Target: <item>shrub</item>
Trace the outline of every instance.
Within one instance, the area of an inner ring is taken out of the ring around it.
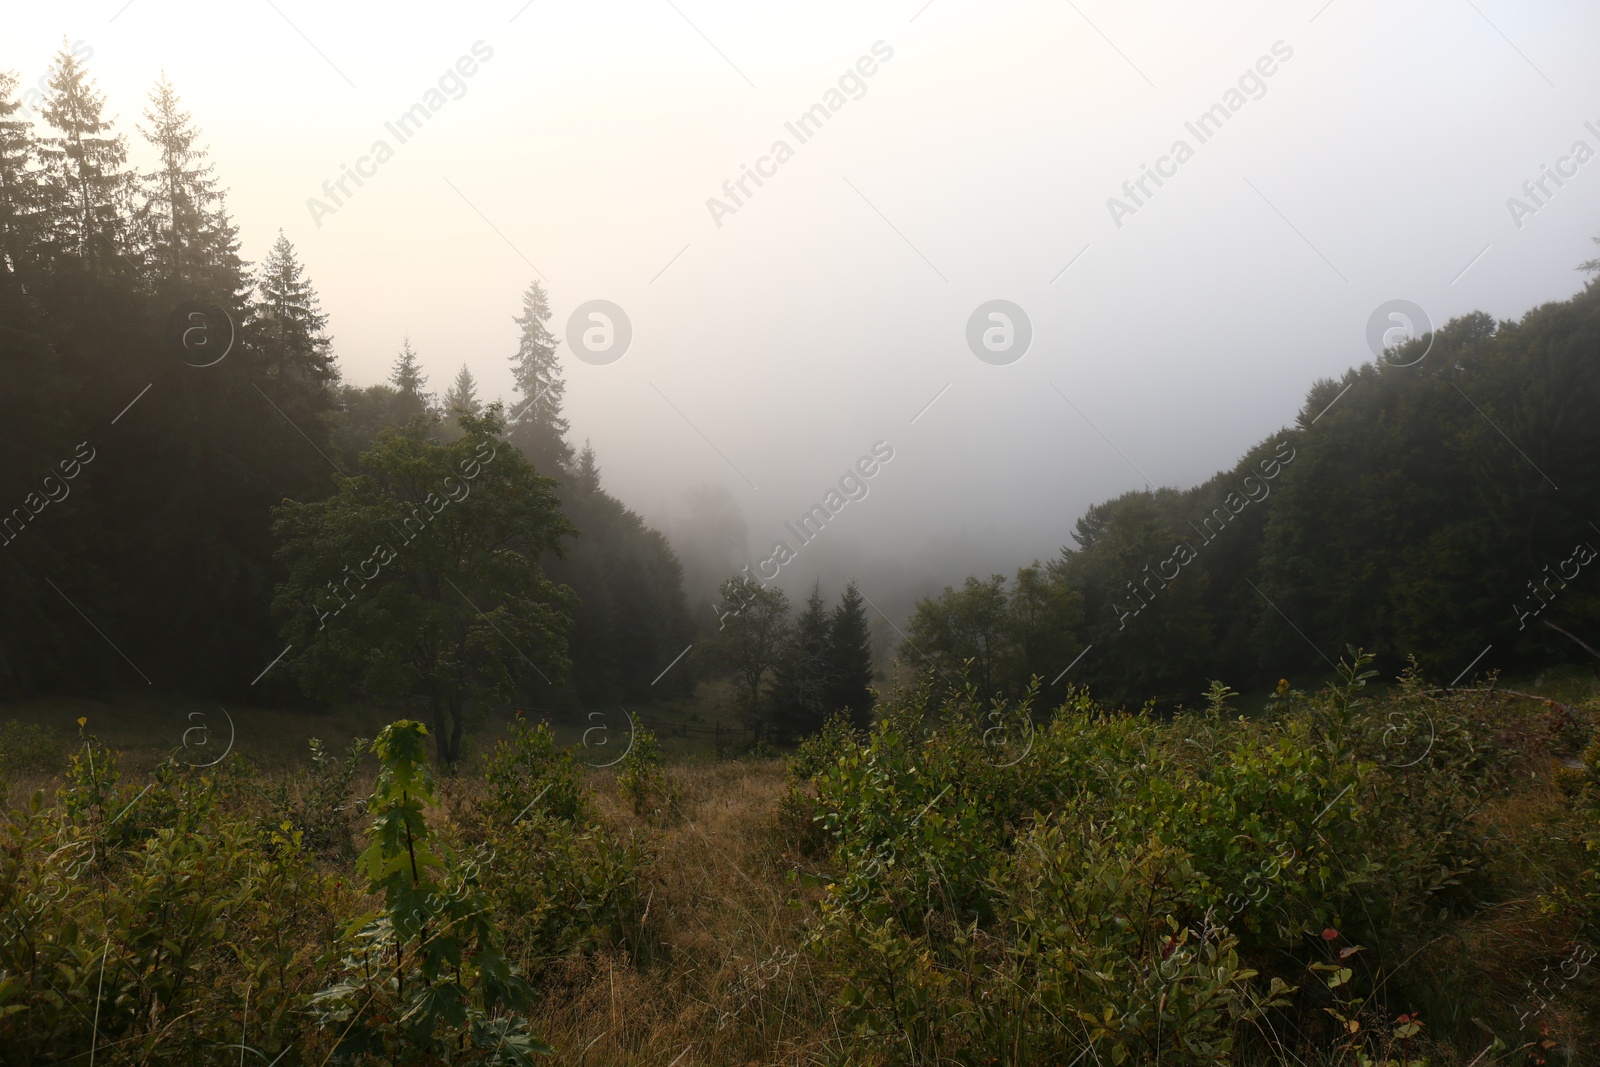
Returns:
[[[533,1036],[521,1014],[531,1004],[531,989],[506,963],[480,880],[480,860],[463,861],[430,831],[424,812],[438,801],[426,754],[427,728],[403,719],[384,728],[372,746],[383,764],[368,807],[373,816],[371,843],[357,863],[370,891],[383,897],[382,911],[353,923],[346,934],[348,953],[341,963],[342,978],[311,999],[322,1024],[341,1034],[331,1054],[339,1062],[532,1064],[531,1055],[553,1051]]]
[[[84,747],[75,755],[53,811],[37,791],[26,807],[6,813],[0,856],[0,907],[7,935],[0,939],[0,1046],[8,1063],[54,1062],[87,1057],[93,1049],[142,1062],[189,1064],[238,1060],[241,1047],[270,1061],[290,1046],[316,1044],[317,1028],[307,1026],[306,999],[326,979],[324,951],[332,942],[336,915],[353,911],[353,902],[309,860],[294,834],[264,831],[239,786],[245,767],[233,760],[201,773],[168,760],[142,790],[121,783],[119,760],[84,730]]]
[[[675,799],[669,782],[662,769],[663,760],[659,745],[653,734],[634,723],[632,744],[621,761],[617,778],[618,789],[629,802],[635,815],[661,817],[666,814]]]
[[[798,764],[813,775],[815,798],[794,782],[784,803],[826,828],[833,879],[815,920],[814,942],[843,984],[856,1038],[882,1062],[1064,1061],[1093,1052],[1099,1061],[1212,1062],[1235,1055],[1246,1025],[1268,1006],[1287,1007],[1295,984],[1301,1011],[1328,1006],[1323,977],[1306,969],[1320,959],[1321,931],[1335,928],[1375,948],[1371,969],[1351,973],[1343,1004],[1366,1004],[1364,1018],[1381,1019],[1384,997],[1405,997],[1428,981],[1399,971],[1455,920],[1478,912],[1487,893],[1487,840],[1476,816],[1503,773],[1481,709],[1464,696],[1435,697],[1410,673],[1380,701],[1367,695],[1369,656],[1352,648],[1338,684],[1310,698],[1283,687],[1267,719],[1228,720],[1229,689],[1214,684],[1202,709],[1170,720],[1108,712],[1075,693],[1043,727],[1034,727],[1029,699],[983,707],[970,689],[935,702],[930,688],[891,702],[870,734],[817,739]]]
[[[546,724],[531,725],[519,716],[512,721],[510,737],[497,742],[487,761],[484,775],[488,785],[487,808],[498,821],[511,826],[530,811],[541,811],[555,818],[569,822],[579,821],[588,813],[582,788],[582,769],[570,753],[557,749],[553,733]]]
[[[352,824],[364,808],[364,804],[352,798],[354,780],[361,756],[369,743],[367,739],[359,737],[351,741],[342,759],[335,759],[327,753],[320,739],[311,738],[312,768],[296,822],[304,828],[306,846],[314,851],[330,853],[342,859],[353,854]]]

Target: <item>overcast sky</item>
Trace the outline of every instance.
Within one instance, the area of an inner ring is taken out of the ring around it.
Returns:
[[[261,260],[280,226],[298,248],[322,297],[346,380],[379,382],[408,334],[440,392],[464,361],[488,395],[509,395],[519,295],[535,276],[548,280],[558,336],[580,304],[609,299],[629,316],[633,339],[621,359],[599,366],[564,356],[568,413],[577,443],[592,438],[609,489],[654,520],[667,523],[686,485],[726,484],[747,517],[753,562],[877,440],[895,454],[783,576],[792,589],[817,574],[881,573],[886,596],[1055,553],[1086,505],[1146,484],[1189,486],[1232,464],[1242,450],[1292,419],[1311,383],[1367,359],[1368,316],[1385,300],[1414,300],[1438,323],[1478,308],[1504,319],[1575,292],[1600,224],[1600,158],[1578,163],[1575,142],[1600,152],[1600,7],[1574,2],[1303,0],[1228,4],[932,1],[736,5],[708,0],[357,5],[343,2],[99,0],[8,5],[0,64],[36,84],[63,36],[93,51],[88,65],[143,162],[134,126],[163,68],[204,130],[250,260]],[[1033,341],[1020,360],[985,363],[968,347],[968,322],[981,303],[1012,301],[1030,320]],[[383,140],[392,152],[329,213],[308,203]],[[403,143],[385,125],[432,102],[426,122]],[[819,103],[829,117],[804,142],[785,126]],[[1521,188],[1550,167],[1569,174],[1532,202]],[[769,175],[733,201],[722,187],[758,165]],[[1187,128],[1221,103],[1220,129]]]

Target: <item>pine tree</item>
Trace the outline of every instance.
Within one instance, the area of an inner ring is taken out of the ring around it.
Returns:
[[[246,284],[236,228],[228,218],[212,165],[206,161],[207,150],[197,145],[199,134],[189,113],[182,109],[175,90],[164,74],[150,94],[151,108],[144,113],[150,127],[140,127],[141,134],[159,152],[159,169],[144,176],[146,202],[141,217],[150,265],[160,277],[192,299],[202,296],[234,305]]]
[[[551,316],[547,295],[540,282],[534,281],[523,296],[523,313],[513,319],[521,328],[518,352],[511,358],[517,391],[523,396],[513,415],[509,438],[543,474],[557,475],[573,460],[573,452],[565,437],[570,425],[561,413],[565,386],[556,352],[559,342],[545,326]]]
[[[870,632],[862,594],[852,581],[844,591],[829,621],[829,689],[826,700],[827,710],[844,712],[857,729],[870,727],[874,696],[870,688],[873,677],[873,662]]]
[[[575,473],[572,481],[575,489],[591,494],[600,491],[600,472],[591,443],[586,439],[584,447],[578,458]]]
[[[13,96],[20,81],[12,72],[0,71],[0,272],[15,272],[23,268],[29,246],[29,223],[34,204],[34,182],[29,170],[36,152],[30,125],[26,120],[12,117],[21,109],[21,102]]]
[[[279,406],[289,403],[302,413],[313,414],[332,408],[332,387],[338,376],[331,351],[331,340],[326,334],[327,316],[322,312],[315,288],[303,277],[304,270],[292,245],[281,232],[265,260],[257,282],[260,298],[257,313],[261,347],[266,363],[266,375],[273,387],[268,393]]]
[[[422,372],[420,363],[407,336],[397,356],[389,380],[398,392],[395,402],[395,414],[402,423],[416,415],[425,412],[428,408],[431,397],[424,390],[428,379]]]
[[[445,407],[452,415],[462,413],[477,415],[482,405],[477,396],[476,382],[467,365],[463,364],[445,398]]]
[[[836,684],[832,674],[832,663],[829,614],[817,582],[793,626],[775,682],[777,728],[781,740],[788,741],[818,732],[832,709],[829,701]]]
[[[104,100],[65,41],[55,62],[41,114],[57,135],[41,139],[39,153],[51,239],[57,250],[96,264],[113,256],[124,246],[124,213],[130,189],[121,168],[126,159],[126,141],[120,134],[112,135],[113,124],[103,117]]]

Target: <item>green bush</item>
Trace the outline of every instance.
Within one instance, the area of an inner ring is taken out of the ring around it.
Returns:
[[[531,1055],[553,1051],[530,1034],[522,1014],[532,1002],[532,990],[506,963],[487,897],[480,884],[481,861],[462,859],[430,830],[424,813],[438,801],[426,753],[427,729],[421,724],[403,719],[384,728],[372,746],[383,764],[368,807],[373,817],[371,842],[357,864],[370,892],[383,895],[379,912],[355,920],[346,931],[347,950],[337,980],[315,995],[310,1004],[324,1027],[340,1034],[331,1056],[338,1063],[434,1064],[439,1062],[531,1065]]]
[[[7,935],[0,939],[0,1046],[8,1063],[48,1063],[83,1058],[94,1048],[139,1062],[183,1064],[237,1062],[241,1044],[270,1060],[289,1047],[316,1048],[322,1037],[306,1016],[307,999],[325,980],[338,917],[355,912],[353,898],[300,847],[298,835],[262,827],[263,805],[247,805],[241,786],[249,771],[239,762],[198,771],[168,761],[142,790],[121,782],[120,760],[84,730],[83,747],[75,754],[53,809],[37,791],[26,807],[6,812],[0,854],[0,907]]]
[[[509,738],[497,742],[487,761],[484,774],[488,787],[487,808],[497,820],[511,825],[530,812],[539,811],[566,822],[579,821],[588,814],[582,787],[582,768],[570,753],[557,749],[553,733],[546,724],[531,725],[519,716],[512,721]]]
[[[1481,708],[1465,696],[1431,694],[1410,674],[1380,700],[1367,695],[1369,657],[1353,649],[1338,684],[1312,698],[1283,688],[1265,719],[1229,719],[1229,689],[1214,685],[1202,710],[1168,719],[1106,711],[1078,692],[1037,727],[1029,699],[983,707],[970,689],[935,702],[931,687],[890,703],[869,735],[816,738],[798,761],[816,792],[793,782],[786,801],[826,830],[833,878],[815,919],[813,941],[842,984],[855,1039],[870,1062],[1064,1062],[1092,1052],[1099,1061],[1215,1062],[1237,1055],[1242,1041],[1261,1042],[1250,1022],[1269,1007],[1300,1012],[1313,1029],[1326,1023],[1322,940],[1329,931],[1369,947],[1369,966],[1345,979],[1344,1002],[1382,1013],[1378,997],[1427,996],[1426,981],[1401,968],[1454,921],[1484,906],[1490,846],[1476,817],[1504,775]]]
[[[624,797],[628,799],[635,814],[664,819],[670,812],[675,799],[670,782],[662,769],[663,759],[658,742],[651,732],[634,724],[632,742],[619,766],[617,785]]]

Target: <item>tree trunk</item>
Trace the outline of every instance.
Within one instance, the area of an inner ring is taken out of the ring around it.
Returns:
[[[449,761],[452,765],[456,763],[460,756],[461,742],[464,726],[464,710],[461,699],[457,698],[451,703],[451,715],[452,723],[449,748]]]
[[[446,718],[444,706],[437,693],[432,693],[430,699],[433,722],[433,730],[436,741],[436,752],[438,764],[442,768],[452,762],[446,731]]]

